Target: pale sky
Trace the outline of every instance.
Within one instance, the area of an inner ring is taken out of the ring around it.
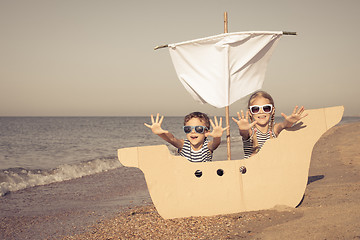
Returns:
[[[167,116],[182,116],[193,111],[201,111],[213,115],[224,115],[224,109],[217,109],[209,105],[203,105],[194,101],[178,80],[167,49],[152,50],[157,45],[179,42],[223,33],[223,12],[228,11],[229,32],[246,31],[296,31],[298,36],[282,36],[271,58],[263,88],[272,95],[278,112],[289,113],[295,105],[303,105],[308,109],[345,105],[345,116],[360,116],[360,104],[357,98],[360,87],[359,55],[360,51],[360,0],[354,0],[221,0],[158,0],[154,1],[114,0],[0,0],[0,116],[144,116],[159,112]],[[229,107],[231,115],[245,107],[246,100],[240,100]]]

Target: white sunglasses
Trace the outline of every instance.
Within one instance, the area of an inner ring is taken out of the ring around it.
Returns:
[[[272,104],[268,104],[260,106],[258,105],[253,105],[249,107],[251,113],[254,114],[259,114],[260,110],[261,109],[262,109],[264,113],[271,113],[271,112],[273,108]]]

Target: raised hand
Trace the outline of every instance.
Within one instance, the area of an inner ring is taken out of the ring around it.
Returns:
[[[210,123],[213,129],[212,132],[210,132],[206,133],[206,137],[210,136],[214,138],[218,138],[222,136],[224,130],[228,129],[229,126],[225,128],[222,128],[222,118],[220,118],[220,122],[219,123],[215,115],[214,119],[215,123],[210,119]]]
[[[233,121],[237,123],[238,126],[240,131],[246,131],[251,129],[257,122],[258,121],[255,121],[251,123],[249,123],[249,110],[247,110],[246,115],[245,117],[244,114],[243,110],[241,110],[241,116],[239,112],[237,112],[238,117],[238,121],[236,118],[232,117]]]
[[[303,105],[299,110],[298,107],[299,106],[296,106],[293,111],[291,115],[287,116],[286,114],[282,113],[280,114],[284,117],[284,121],[285,127],[290,127],[294,124],[298,122],[300,120],[308,115],[307,113],[305,114],[303,114],[305,109],[304,109]]]
[[[144,123],[145,126],[151,129],[153,133],[159,135],[164,133],[168,133],[168,131],[162,129],[161,127],[162,121],[163,123],[164,116],[161,116],[161,118],[159,118],[159,113],[157,113],[155,121],[154,122],[154,117],[151,113],[151,117],[152,125],[150,125],[146,123]]]

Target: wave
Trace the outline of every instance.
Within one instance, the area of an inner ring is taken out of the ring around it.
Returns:
[[[67,164],[61,165],[54,169],[48,170],[37,170],[21,168],[13,168],[4,170],[0,170],[0,196],[3,196],[9,193],[28,188],[58,182],[79,178],[90,175],[106,171],[117,168],[122,166],[121,163],[114,158],[103,158],[79,163],[75,164]]]
[[[60,165],[54,169],[37,169],[15,168],[4,169],[0,170],[0,197],[9,193],[32,187],[50,184],[83,177],[117,168],[122,166],[120,162],[114,157],[106,157],[74,164],[66,164]],[[177,149],[168,144],[167,145],[171,153],[178,156]],[[241,138],[238,136],[231,138],[232,143],[241,142]],[[220,148],[226,148],[226,139],[223,139]]]

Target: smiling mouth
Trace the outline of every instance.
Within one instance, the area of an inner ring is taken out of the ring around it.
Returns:
[[[197,136],[190,136],[191,139],[197,139],[199,137]]]

